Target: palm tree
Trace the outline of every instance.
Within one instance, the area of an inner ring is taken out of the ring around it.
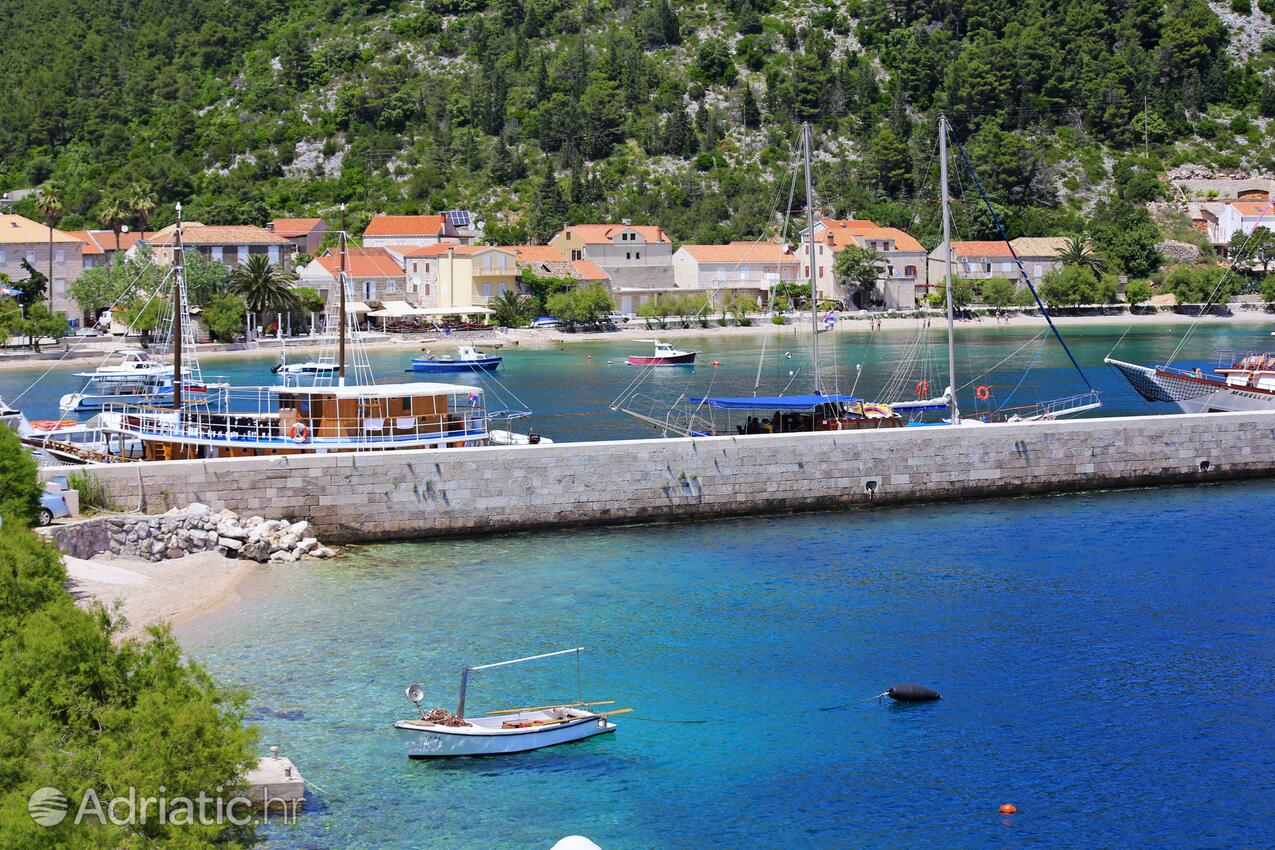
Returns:
[[[291,286],[294,279],[293,274],[270,262],[267,255],[254,254],[236,268],[230,278],[230,285],[233,292],[243,298],[247,310],[261,318],[264,314],[287,312],[299,309],[301,300]]]
[[[1106,261],[1101,255],[1097,254],[1080,233],[1067,238],[1066,244],[1058,254],[1058,258],[1064,266],[1073,265],[1089,269],[1095,276],[1100,278],[1106,272]]]
[[[47,188],[41,191],[35,202],[36,208],[44,218],[49,230],[48,278],[49,300],[49,309],[53,308],[54,287],[53,262],[54,258],[53,243],[54,227],[65,213],[65,207],[59,195],[52,189]]]
[[[530,317],[531,311],[531,299],[515,290],[511,289],[505,291],[489,302],[489,306],[493,313],[493,318],[498,326],[513,328],[523,326]]]
[[[131,186],[128,191],[127,205],[139,234],[143,233],[155,208],[156,204],[153,196],[145,185],[137,183]]]
[[[128,205],[118,197],[114,197],[107,200],[99,213],[99,219],[102,224],[113,231],[115,236],[114,248],[117,253],[121,250],[120,237],[123,228],[130,216]]]

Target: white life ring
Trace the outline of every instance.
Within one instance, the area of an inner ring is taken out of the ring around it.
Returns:
[[[309,437],[309,429],[304,423],[297,421],[292,426],[290,430],[290,435],[293,442],[300,443],[306,442]]]

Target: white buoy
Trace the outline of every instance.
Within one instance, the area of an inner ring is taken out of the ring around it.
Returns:
[[[582,836],[572,835],[563,838],[555,844],[551,850],[602,850],[599,846],[590,840]]]

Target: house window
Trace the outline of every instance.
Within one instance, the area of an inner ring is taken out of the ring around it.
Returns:
[[[430,289],[431,289],[429,284],[424,284],[424,295],[429,297],[430,293]]]
[[[492,285],[489,283],[484,283],[483,286],[483,292],[484,296],[490,297],[492,294]]]
[[[66,293],[67,283],[64,278],[56,278],[54,284],[54,292],[60,295]]]
[[[641,259],[641,255],[640,251],[635,253],[635,257],[636,261]]]
[[[989,262],[983,264],[985,273],[989,274],[992,272],[993,264]]]
[[[373,300],[374,285],[372,281],[363,281],[363,300]]]
[[[210,250],[210,259],[215,262],[223,262],[223,250],[221,246],[213,246]]]
[[[279,246],[269,246],[268,251],[269,261],[273,264],[277,265],[280,261],[280,257]]]
[[[626,260],[630,260],[632,259],[631,254],[631,252],[626,252]]]
[[[393,280],[389,280],[387,283],[387,293],[393,293],[397,292],[397,283]]]
[[[0,264],[7,262],[7,255],[5,251],[0,251]]]
[[[911,265],[905,267],[905,275],[909,277],[915,277],[917,273],[916,267]]]
[[[820,266],[818,270],[818,275],[821,279],[824,276],[825,268],[826,267]]]
[[[55,260],[60,263],[65,261],[65,249],[60,248],[56,250]]]
[[[571,261],[579,261],[583,259],[582,251],[577,249],[571,251]]]

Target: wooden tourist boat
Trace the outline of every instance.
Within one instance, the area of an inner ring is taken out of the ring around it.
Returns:
[[[469,677],[471,673],[553,657],[581,653],[582,647],[489,664],[462,668],[457,712],[453,714],[439,708],[427,711],[420,707],[425,692],[419,684],[406,688],[407,698],[420,709],[420,718],[396,721],[393,725],[409,758],[420,759],[511,754],[534,750],[614,732],[617,726],[609,720],[610,716],[631,711],[622,709],[599,712],[590,709],[595,706],[611,705],[614,701],[584,702],[493,711],[482,717],[470,718],[464,712]]]

